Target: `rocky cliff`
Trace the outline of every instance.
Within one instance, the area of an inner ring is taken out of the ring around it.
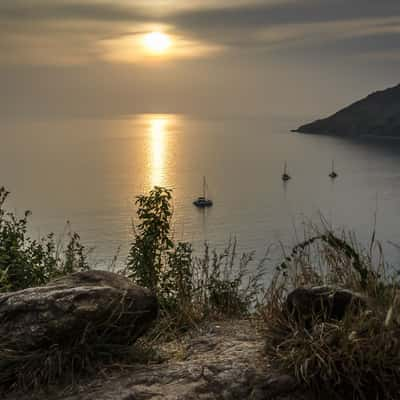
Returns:
[[[343,136],[366,136],[389,137],[396,137],[400,138],[400,85],[373,93],[361,100],[356,102],[327,118],[318,120],[301,126],[295,130],[296,132],[316,134],[327,134]]]

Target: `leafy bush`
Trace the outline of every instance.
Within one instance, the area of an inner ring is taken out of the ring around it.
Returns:
[[[161,187],[155,187],[149,194],[139,196],[136,201],[139,223],[134,229],[134,237],[129,254],[128,263],[128,275],[138,283],[151,289],[157,293],[162,309],[162,316],[161,320],[171,327],[185,328],[198,322],[205,318],[228,316],[241,316],[247,313],[251,304],[255,301],[260,289],[259,283],[262,272],[262,265],[255,269],[256,273],[252,275],[248,273],[249,265],[253,260],[253,254],[244,254],[237,265],[236,242],[230,243],[226,250],[220,254],[215,251],[211,251],[206,243],[203,257],[194,257],[191,244],[184,242],[174,242],[171,237],[172,199],[172,191]]]
[[[340,237],[330,231],[316,235],[294,247],[291,253],[279,267],[266,296],[266,304],[261,312],[265,320],[266,344],[267,353],[272,363],[280,370],[295,375],[300,382],[312,390],[318,398],[327,397],[337,399],[356,399],[371,400],[397,399],[400,388],[400,321],[399,283],[388,276],[379,244],[373,240],[369,251],[361,249],[352,236],[343,232]],[[316,286],[325,284],[346,288],[361,294],[368,299],[368,310],[350,310],[342,320],[332,320],[324,321],[315,316],[312,326],[305,326],[304,322],[287,313],[284,305],[287,293],[294,288]],[[374,257],[374,249],[378,249],[377,257]]]
[[[171,210],[170,201],[172,196],[170,190],[159,187],[155,187],[148,196],[144,195],[138,196],[136,200],[137,210],[137,214],[140,222],[136,228],[134,227],[135,233],[135,237],[130,249],[128,263],[129,276],[134,279],[137,283],[158,292],[160,291],[161,275],[163,271],[165,253],[172,249],[174,245],[170,238],[170,223],[172,214]]]
[[[12,291],[45,284],[54,277],[81,270],[85,270],[89,268],[86,258],[87,253],[85,248],[80,242],[79,235],[68,231],[68,241],[64,250],[56,243],[54,233],[34,241],[27,234],[30,211],[26,211],[22,217],[18,218],[14,213],[5,211],[4,205],[9,194],[4,187],[0,187],[0,292]]]

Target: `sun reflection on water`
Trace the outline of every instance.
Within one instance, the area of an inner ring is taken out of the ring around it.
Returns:
[[[163,116],[154,116],[149,119],[150,145],[150,162],[149,179],[151,187],[158,186],[165,186],[165,169],[166,147],[166,138],[168,127],[168,118]]]
[[[137,123],[144,135],[144,153],[140,156],[143,160],[143,167],[145,168],[143,186],[142,190],[147,191],[151,189],[155,186],[170,187],[172,183],[171,180],[173,178],[175,161],[172,156],[176,149],[179,133],[181,129],[181,116],[176,114],[141,114],[136,117],[135,125]]]

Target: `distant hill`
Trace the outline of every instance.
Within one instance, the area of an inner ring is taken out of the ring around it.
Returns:
[[[327,134],[345,136],[366,136],[389,137],[396,137],[400,138],[400,85],[373,93],[361,100],[354,103],[331,116],[302,126],[294,131],[298,132],[316,134]]]

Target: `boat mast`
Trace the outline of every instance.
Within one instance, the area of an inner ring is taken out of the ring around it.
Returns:
[[[284,167],[284,175],[287,175],[287,163],[285,160]]]
[[[332,172],[334,172],[334,160],[332,160]]]
[[[205,200],[206,196],[206,179],[204,175],[203,177],[203,197]]]

